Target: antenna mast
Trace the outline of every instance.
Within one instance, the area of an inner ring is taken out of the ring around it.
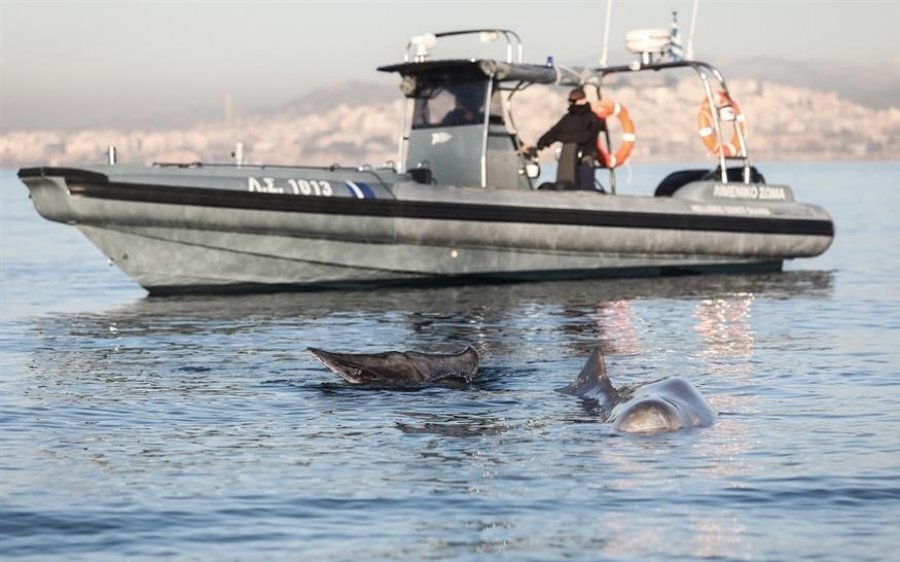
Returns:
[[[691,23],[687,46],[686,51],[686,60],[694,60],[693,44],[693,40],[696,27],[697,15],[699,0],[694,0],[693,5],[692,12]]]
[[[608,57],[609,37],[612,5],[612,0],[607,0],[607,6],[605,22],[605,26],[603,46],[601,58],[599,62],[599,66],[604,69],[607,65]]]

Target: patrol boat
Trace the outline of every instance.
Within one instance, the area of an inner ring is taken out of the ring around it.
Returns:
[[[507,29],[480,29],[421,35],[409,41],[402,62],[378,70],[399,74],[406,103],[396,162],[379,168],[249,165],[239,155],[229,164],[182,163],[141,166],[116,164],[112,147],[107,166],[23,168],[17,174],[27,186],[36,209],[44,218],[74,225],[116,265],[152,295],[271,291],[377,285],[660,275],[731,271],[778,271],[786,259],[817,256],[830,246],[835,231],[830,216],[818,206],[796,202],[790,186],[766,182],[750,162],[744,119],[721,74],[709,64],[693,60],[665,60],[666,38],[655,32],[632,37],[630,47],[640,58],[628,65],[581,68],[523,62],[520,36]],[[694,70],[706,95],[700,117],[703,139],[718,161],[714,169],[675,171],[643,196],[615,194],[615,169],[626,161],[634,142],[633,123],[621,106],[604,97],[604,79],[616,75],[678,70]],[[597,157],[611,191],[541,189],[559,184],[537,186],[538,163],[523,146],[515,126],[516,93],[537,84],[585,88],[594,98],[594,112],[622,124],[622,139],[601,135]],[[465,37],[505,43],[505,57],[436,59],[429,54],[436,43]]]

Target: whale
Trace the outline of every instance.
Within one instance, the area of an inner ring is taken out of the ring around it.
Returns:
[[[311,347],[307,348],[320,362],[345,381],[352,384],[379,387],[411,387],[442,386],[460,388],[471,384],[478,372],[478,354],[472,347],[467,346],[462,350],[453,354],[428,353],[413,351],[392,351],[370,354],[333,352]]]
[[[669,432],[687,428],[707,426],[714,422],[716,414],[706,400],[686,379],[676,376],[630,388],[615,389],[608,376],[604,358],[599,348],[595,348],[574,382],[558,390],[563,393],[594,401],[600,405],[606,419],[618,432],[643,434]]]

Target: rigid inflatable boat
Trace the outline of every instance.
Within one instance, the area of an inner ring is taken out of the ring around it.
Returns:
[[[396,162],[380,168],[254,165],[248,163],[121,165],[112,160],[106,166],[23,168],[18,175],[27,186],[37,211],[47,219],[74,225],[118,267],[152,294],[285,290],[324,287],[677,274],[711,272],[780,270],[785,259],[818,256],[830,246],[835,231],[830,216],[818,206],[796,202],[790,186],[768,183],[750,163],[742,115],[719,71],[708,64],[692,60],[665,60],[664,50],[640,46],[640,58],[630,64],[590,69],[523,63],[521,40],[510,30],[471,30],[418,36],[408,44],[403,62],[378,69],[398,74],[406,102]],[[675,171],[644,196],[615,194],[615,168],[624,162],[634,138],[617,105],[603,99],[603,79],[616,74],[666,71],[691,68],[702,82],[707,98],[701,135],[718,160],[714,169]],[[559,86],[562,92],[581,85],[593,96],[595,112],[624,124],[622,140],[600,137],[596,173],[607,173],[610,194],[591,189],[569,190],[557,183],[537,185],[536,162],[520,140],[514,123],[515,93],[536,84]],[[470,35],[506,41],[506,58],[433,59],[429,49],[440,40]],[[468,116],[459,114],[460,100],[475,108]]]

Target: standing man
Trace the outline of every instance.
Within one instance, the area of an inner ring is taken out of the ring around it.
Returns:
[[[595,115],[590,106],[583,88],[579,87],[571,91],[568,98],[569,106],[567,113],[537,141],[537,151],[545,148],[556,142],[563,143],[558,165],[556,189],[594,189],[594,162],[597,150],[596,145],[598,134],[605,129],[605,121]]]

